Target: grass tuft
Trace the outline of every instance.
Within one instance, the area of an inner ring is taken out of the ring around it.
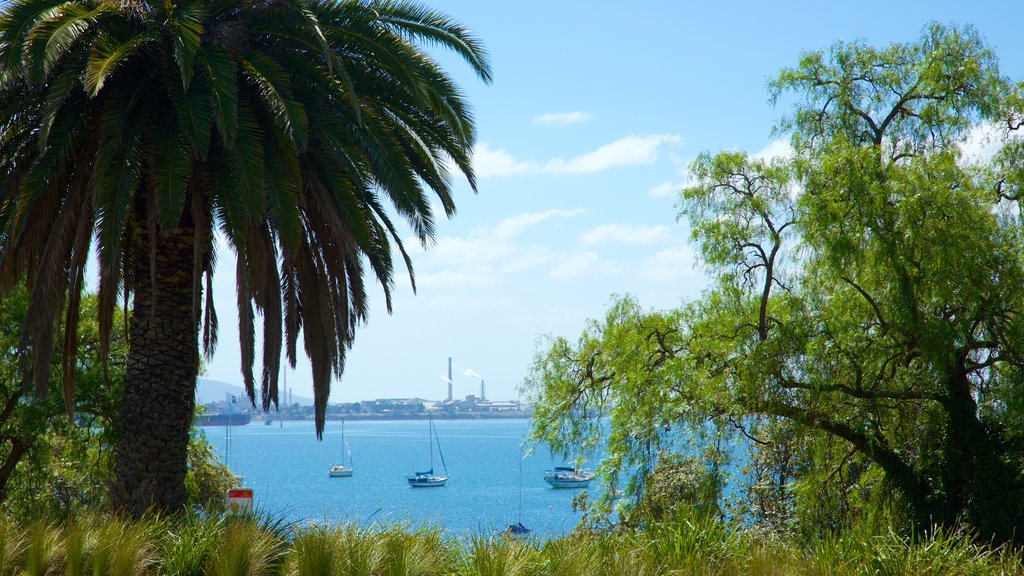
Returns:
[[[282,543],[277,536],[267,530],[252,518],[229,520],[208,560],[205,574],[209,576],[270,576],[282,557]]]

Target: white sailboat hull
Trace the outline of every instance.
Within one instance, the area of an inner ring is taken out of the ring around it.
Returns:
[[[444,486],[448,480],[448,476],[407,476],[407,481],[411,487],[440,487]]]
[[[545,478],[545,481],[553,488],[584,488],[588,486],[592,479],[568,479],[562,480],[550,478]]]
[[[349,467],[339,466],[332,466],[329,470],[329,477],[350,477],[353,475],[354,469]]]

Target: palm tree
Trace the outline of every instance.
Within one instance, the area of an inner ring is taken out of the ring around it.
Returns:
[[[22,339],[25,385],[44,393],[55,339],[59,341],[66,403],[72,398],[79,307],[87,258],[95,245],[99,279],[98,319],[104,347],[109,340],[115,307],[130,308],[129,344],[112,499],[117,508],[138,516],[149,509],[172,512],[184,504],[185,455],[200,351],[210,356],[216,344],[217,321],[211,292],[218,230],[235,255],[243,380],[255,405],[255,315],[262,314],[263,340],[260,402],[264,409],[277,402],[281,350],[293,366],[300,332],[312,365],[318,436],[321,432],[331,379],[343,373],[345,354],[367,312],[366,274],[380,282],[390,312],[396,247],[415,286],[410,262],[394,220],[404,219],[422,244],[430,243],[435,229],[430,197],[436,197],[446,215],[454,215],[451,171],[460,171],[476,189],[469,155],[476,136],[470,110],[456,84],[420,46],[426,44],[453,50],[487,83],[491,71],[483,48],[468,31],[444,15],[405,1],[279,0],[18,0],[3,8],[0,25],[0,294],[27,280],[31,299]]]

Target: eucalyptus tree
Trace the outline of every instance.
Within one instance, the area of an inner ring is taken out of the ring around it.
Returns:
[[[211,285],[220,233],[235,257],[242,379],[254,404],[258,378],[264,410],[277,401],[281,350],[294,366],[300,334],[312,367],[319,436],[332,377],[340,377],[356,328],[367,317],[366,275],[380,283],[390,312],[395,260],[400,256],[414,277],[395,219],[406,221],[418,241],[428,243],[434,234],[435,202],[447,216],[453,215],[452,174],[460,171],[476,189],[470,156],[476,133],[465,95],[422,45],[452,49],[486,82],[491,73],[483,46],[460,23],[417,4],[401,1],[273,0],[19,0],[5,5],[0,20],[0,209],[0,292],[27,278],[31,297],[22,343],[27,386],[43,393],[55,336],[63,356],[63,388],[69,408],[74,384],[75,346],[86,263],[94,246],[98,268],[99,321],[102,346],[109,343],[115,307],[132,308],[113,497],[114,505],[138,516],[148,509],[176,510],[185,502],[186,451],[199,355],[213,353],[218,332]],[[254,374],[256,314],[262,315],[262,374]]]
[[[783,499],[819,499],[826,478],[853,476],[841,485],[850,492],[888,491],[899,500],[912,527],[968,522],[986,539],[1012,540],[1024,522],[1024,438],[1021,434],[1024,382],[1024,244],[1019,193],[1022,175],[1018,88],[999,75],[996,57],[972,29],[931,25],[915,43],[876,48],[855,42],[804,55],[796,67],[782,71],[770,86],[773,98],[794,96],[794,110],[779,125],[792,138],[793,154],[768,161],[733,152],[702,155],[690,166],[694,184],[681,191],[680,215],[689,221],[702,264],[714,280],[703,297],[675,311],[648,311],[632,298],[617,299],[602,322],[592,322],[577,343],[558,338],[536,357],[532,379],[538,400],[534,434],[565,450],[593,435],[580,421],[597,412],[611,415],[611,459],[606,464],[613,477],[628,464],[651,465],[649,456],[673,441],[679,428],[741,432],[752,449],[778,452],[778,437],[761,434],[782,429],[799,453],[775,454]],[[971,138],[988,126],[1003,144],[994,158],[971,158],[965,151]]]

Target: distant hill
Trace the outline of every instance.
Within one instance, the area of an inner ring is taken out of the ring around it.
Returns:
[[[196,402],[202,404],[223,401],[228,393],[241,397],[245,397],[245,391],[242,386],[231,384],[224,382],[202,378],[198,378],[196,389]],[[292,402],[297,403],[304,406],[309,405],[313,405],[313,399],[306,397],[292,394]],[[282,406],[285,402],[284,393],[282,390],[281,399]]]

